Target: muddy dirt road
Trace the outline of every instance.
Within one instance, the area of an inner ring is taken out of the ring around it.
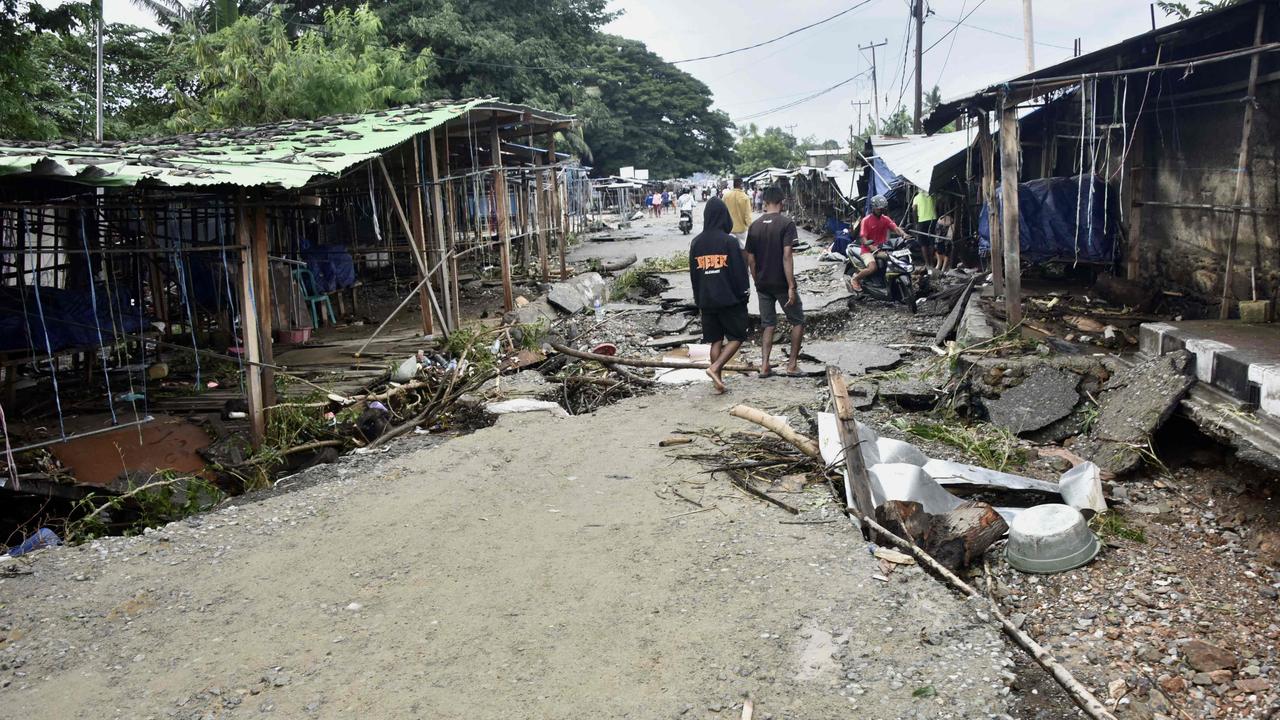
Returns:
[[[539,414],[504,418],[494,427],[399,456],[353,456],[314,471],[325,477],[299,490],[180,522],[140,538],[109,538],[84,546],[39,552],[18,566],[32,574],[0,579],[0,716],[18,718],[234,718],[738,718],[745,695],[754,698],[757,718],[973,718],[1003,713],[1009,652],[1001,637],[943,588],[912,566],[879,581],[866,545],[837,515],[820,486],[788,498],[813,525],[750,498],[656,445],[673,430],[721,426],[745,429],[725,411],[736,401],[779,410],[815,399],[816,381],[733,378],[728,397],[712,397],[704,386],[669,389],[565,420]],[[672,493],[672,486],[710,510],[703,511]]]

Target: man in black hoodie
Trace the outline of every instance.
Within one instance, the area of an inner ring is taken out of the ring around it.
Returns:
[[[747,266],[737,239],[730,234],[733,224],[727,206],[720,198],[711,198],[706,204],[704,211],[704,229],[692,240],[689,257],[689,269],[694,299],[701,312],[704,342],[711,343],[711,364],[706,371],[714,383],[717,394],[726,390],[721,374],[724,368],[739,350],[746,336],[748,319],[747,306],[750,286]]]

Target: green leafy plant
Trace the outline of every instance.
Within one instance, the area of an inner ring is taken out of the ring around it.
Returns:
[[[666,257],[652,257],[628,269],[612,280],[610,296],[612,300],[619,300],[625,298],[628,292],[632,289],[640,286],[645,277],[652,274],[688,270],[689,266],[688,253],[681,251]]]
[[[68,542],[79,543],[108,534],[132,535],[140,533],[145,529],[188,517],[211,508],[224,498],[225,494],[206,478],[159,470],[141,483],[130,482],[126,491],[119,494],[93,493],[78,502],[72,512],[65,533]]]
[[[914,436],[944,443],[963,451],[979,465],[998,471],[1004,471],[1024,465],[1027,459],[1025,451],[1019,447],[1017,438],[1006,430],[992,426],[969,426],[954,422],[946,422],[898,418],[891,421],[891,425]]]
[[[1090,523],[1097,534],[1104,538],[1116,537],[1143,544],[1147,542],[1145,532],[1141,529],[1130,524],[1124,516],[1114,512],[1106,512],[1095,516]]]

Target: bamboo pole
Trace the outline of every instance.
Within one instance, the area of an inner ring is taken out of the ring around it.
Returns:
[[[500,261],[502,277],[504,311],[509,312],[514,308],[514,293],[512,283],[512,274],[510,248],[509,210],[506,179],[500,149],[501,140],[498,123],[496,117],[491,127],[490,141],[493,176],[493,207],[500,247]]]
[[[994,144],[989,128],[988,119],[985,112],[978,119],[978,144],[982,168],[982,195],[988,210],[988,221],[990,241],[991,268],[994,294],[998,296],[1004,293],[1005,285],[1005,273],[1003,257],[1003,251],[995,193],[995,177]]]
[[[1255,107],[1257,105],[1256,94],[1260,55],[1255,53],[1251,58],[1246,102],[1244,112],[1243,127],[1238,159],[1235,188],[1231,205],[1235,207],[1241,205],[1246,187],[1251,175],[1250,160],[1252,127]],[[1232,229],[1228,245],[1219,316],[1222,320],[1228,319],[1230,313],[1235,260],[1242,214],[1237,210],[1232,213]],[[1259,3],[1255,32],[1254,47],[1260,46],[1263,38],[1266,3]]]
[[[434,308],[437,316],[442,317],[439,304],[436,299],[430,276],[430,269],[422,255],[421,250],[414,242],[414,234],[410,222],[405,213],[398,196],[393,182],[381,156],[378,156],[377,162],[389,191],[393,207],[412,248],[414,257],[425,280],[427,293],[430,303]],[[423,308],[424,314],[430,313],[430,308]],[[448,336],[448,330],[443,330],[446,337]]]
[[[449,258],[452,248],[451,235],[446,236],[446,230],[440,178],[439,155],[437,148],[435,129],[431,129],[428,140],[430,150],[429,157],[433,216],[438,256],[442,259]],[[443,323],[449,331],[457,328],[454,318],[454,303],[450,288],[452,287],[450,262],[444,262],[441,266],[440,276],[444,307]],[[447,164],[447,146],[444,156]]]
[[[409,187],[414,190],[411,194],[410,212],[412,219],[412,232],[410,242],[419,247],[426,261],[425,265],[429,267],[431,260],[426,235],[422,192],[416,187],[423,176],[420,160],[420,147],[418,137],[414,136],[411,148],[413,156],[412,166],[414,181]],[[419,303],[421,311],[421,327],[424,335],[432,335],[434,331],[431,308],[431,300],[426,291],[429,270],[424,266],[418,272]],[[441,325],[448,323],[441,314]]]
[[[561,204],[559,174],[556,165],[556,141],[553,134],[549,140],[547,154],[548,158],[547,164],[551,166],[551,202],[549,206],[552,221],[551,225],[554,235],[559,237],[557,243],[560,267],[560,280],[566,280],[569,276],[567,268],[566,253],[567,235],[560,223],[561,215],[560,208]]]

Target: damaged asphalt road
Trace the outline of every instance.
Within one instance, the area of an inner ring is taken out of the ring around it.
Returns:
[[[837,513],[820,485],[789,499],[821,524],[780,524],[791,517],[701,473],[698,464],[670,458],[657,443],[678,428],[743,428],[725,412],[736,399],[778,411],[814,399],[815,380],[761,383],[739,377],[730,380],[731,397],[711,398],[704,387],[673,388],[564,420],[542,414],[502,418],[497,425],[408,455],[354,456],[312,471],[328,477],[291,493],[211,513],[135,538],[106,538],[87,545],[37,553],[23,566],[33,574],[0,580],[0,668],[4,669],[0,699],[9,717],[83,718],[362,717],[737,718],[745,696],[753,698],[756,718],[987,717],[1003,713],[1012,660],[1001,636],[917,567],[902,567],[881,582],[877,561]],[[674,495],[673,486],[702,509]]]

